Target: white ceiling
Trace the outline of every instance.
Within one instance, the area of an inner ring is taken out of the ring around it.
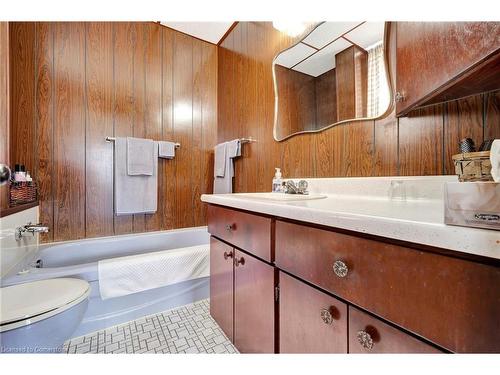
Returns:
[[[335,41],[294,67],[293,69],[300,72],[316,77],[334,68],[335,66],[335,55],[340,52],[353,45],[346,40],[341,38]]]
[[[299,43],[293,47],[280,53],[275,59],[275,63],[294,70],[316,77],[334,68],[335,66],[335,55],[354,44],[366,49],[383,40],[385,22],[325,22],[315,29]],[[316,47],[319,51],[312,48],[310,46]]]
[[[312,31],[303,41],[308,44],[319,49],[323,48],[324,46],[353,28],[362,23],[360,22],[325,22]]]
[[[357,27],[353,30],[346,34],[345,33],[345,37],[354,43],[365,49],[367,49],[377,43],[383,40],[385,22],[366,22],[361,25]]]
[[[195,37],[212,43],[217,44],[229,29],[232,26],[233,22],[167,22],[161,21],[160,23],[166,26],[176,30]]]
[[[316,51],[315,49],[306,45],[302,43],[299,43],[294,46],[284,51],[277,56],[275,60],[275,63],[285,67],[290,68],[312,54]]]

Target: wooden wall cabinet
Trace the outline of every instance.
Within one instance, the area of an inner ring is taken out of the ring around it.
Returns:
[[[413,108],[451,100],[500,88],[500,22],[397,22],[396,103],[396,111],[398,116],[405,115]]]
[[[211,236],[210,244],[211,248],[210,263],[211,272],[210,291],[210,313],[227,336],[241,353],[275,353],[275,271],[274,267]]]

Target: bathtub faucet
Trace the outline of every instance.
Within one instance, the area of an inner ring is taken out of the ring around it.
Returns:
[[[30,222],[25,225],[21,227],[17,227],[15,233],[15,240],[20,241],[22,237],[23,233],[27,232],[32,233],[33,237],[35,233],[45,233],[49,232],[49,228],[47,226],[43,226],[41,223],[37,224],[33,224]]]

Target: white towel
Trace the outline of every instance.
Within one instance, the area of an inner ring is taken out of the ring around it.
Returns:
[[[226,155],[226,149],[227,143],[225,142],[215,146],[214,153],[215,153],[214,160],[214,177],[224,177],[225,173]]]
[[[215,176],[214,181],[214,194],[227,194],[232,193],[232,189],[234,173],[234,163],[233,159],[237,157],[241,156],[241,145],[239,139],[235,139],[226,143],[225,162],[225,172],[223,177]]]
[[[175,143],[173,142],[163,141],[159,141],[158,144],[158,157],[163,158],[169,159],[173,159],[175,156]]]
[[[210,270],[209,260],[210,256],[209,244],[177,249],[109,259],[98,261],[99,288],[102,299],[112,298],[178,283],[180,282],[209,276]]]
[[[154,213],[157,209],[157,180],[158,174],[157,170],[158,164],[157,156],[158,150],[157,144],[153,149],[153,172],[152,176],[138,175],[129,176],[127,172],[127,139],[122,137],[117,137],[115,141],[114,156],[114,164],[115,162],[114,174],[115,178],[114,187],[115,211],[116,215],[122,215],[142,213]]]
[[[127,173],[129,176],[144,175],[151,176],[153,173],[155,154],[154,150],[155,142],[149,139],[127,137]]]

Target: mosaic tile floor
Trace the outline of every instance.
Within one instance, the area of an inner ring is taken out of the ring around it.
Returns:
[[[171,310],[142,318],[76,338],[67,341],[64,346],[65,352],[70,353],[199,353],[237,353],[236,349],[230,342],[218,325],[211,317],[209,313],[209,303],[208,299]]]

